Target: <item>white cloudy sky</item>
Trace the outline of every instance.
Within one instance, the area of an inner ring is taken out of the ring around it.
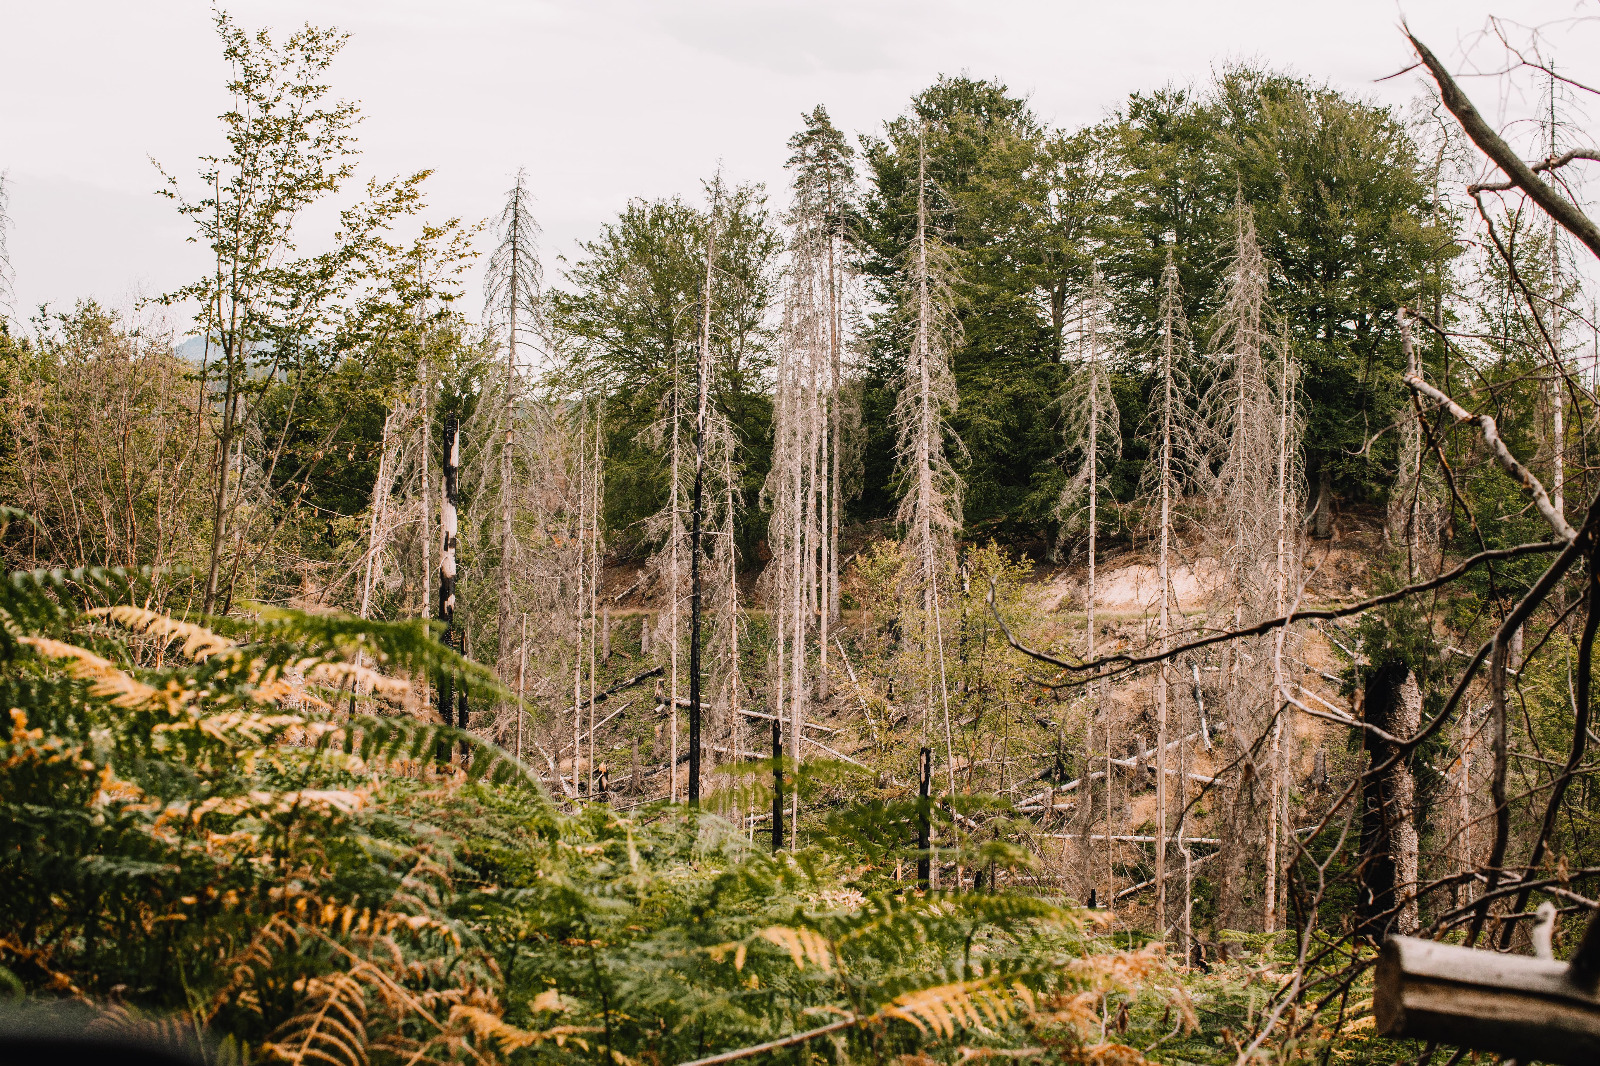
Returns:
[[[1414,75],[1378,83],[1410,60],[1398,27],[1402,18],[1456,67],[1497,55],[1480,37],[1490,13],[1554,28],[1572,62],[1594,52],[1594,30],[1565,23],[1600,10],[1571,0],[842,0],[236,0],[229,7],[242,24],[288,30],[307,20],[348,29],[353,37],[333,76],[338,93],[363,103],[364,167],[377,175],[431,168],[430,215],[481,218],[492,213],[517,167],[528,168],[550,257],[569,251],[632,197],[691,194],[720,161],[731,179],[783,184],[784,143],[804,110],[821,101],[847,132],[872,132],[940,72],[999,78],[1030,97],[1041,118],[1061,126],[1092,122],[1131,91],[1204,78],[1221,61],[1251,57],[1382,100],[1402,102],[1419,90]],[[92,296],[120,308],[184,281],[202,265],[170,203],[157,197],[152,157],[182,175],[193,174],[195,156],[216,148],[224,71],[204,0],[0,0],[0,168],[11,174],[10,247],[19,310]],[[1489,110],[1521,107],[1477,81]]]

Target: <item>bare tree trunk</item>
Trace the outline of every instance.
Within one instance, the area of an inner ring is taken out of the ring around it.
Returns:
[[[1406,909],[1400,902],[1400,894],[1415,889],[1417,840],[1414,827],[1414,782],[1407,759],[1399,757],[1380,779],[1369,774],[1363,779],[1357,935],[1375,940],[1399,930],[1399,923],[1407,917]],[[1378,666],[1369,676],[1364,695],[1365,720],[1395,739],[1391,741],[1371,732],[1365,738],[1370,768],[1377,767],[1397,755],[1397,745],[1414,733],[1415,725],[1408,727],[1411,693],[1418,690],[1405,662],[1393,659]],[[1408,917],[1415,918],[1414,906]]]
[[[725,580],[727,600],[725,607],[729,656],[727,689],[727,710],[733,762],[737,765],[743,758],[742,741],[741,705],[743,701],[743,687],[740,657],[740,625],[737,561],[735,490],[730,447],[724,452],[725,530],[727,547]],[[742,812],[743,806],[740,798],[738,811]]]
[[[214,499],[207,577],[202,608],[203,613],[210,614],[216,605],[222,548],[227,532],[228,503],[228,484],[236,407],[235,355],[230,345],[224,348],[225,370],[222,426],[217,438],[218,478]]]
[[[1398,759],[1389,772],[1389,801],[1393,808],[1392,846],[1394,858],[1394,891],[1399,897],[1394,930],[1403,935],[1414,935],[1418,928],[1418,875],[1419,845],[1416,827],[1416,787],[1412,769],[1407,759]],[[1401,743],[1409,741],[1421,726],[1422,697],[1415,673],[1408,671],[1399,691],[1393,733]]]
[[[1317,500],[1313,512],[1313,536],[1319,539],[1329,539],[1332,534],[1332,480],[1331,469],[1325,457],[1319,467]]]
[[[1287,803],[1288,779],[1288,748],[1284,736],[1287,692],[1283,659],[1284,642],[1289,631],[1286,626],[1279,628],[1274,636],[1273,653],[1273,733],[1271,754],[1274,774],[1271,789],[1272,816],[1268,839],[1264,899],[1264,930],[1270,933],[1276,930],[1277,916],[1280,836],[1287,827],[1285,818],[1280,817],[1280,808]],[[1279,411],[1277,481],[1277,514],[1274,613],[1280,616],[1287,610],[1287,587],[1289,568],[1289,470],[1291,387],[1289,354],[1286,344],[1280,354]]]
[[[497,664],[503,673],[509,653],[513,610],[512,580],[514,547],[513,517],[514,513],[514,476],[517,314],[518,302],[514,297],[509,304],[509,327],[506,349],[503,407],[504,433],[500,459],[500,549],[497,614],[498,655]],[[516,250],[510,260],[510,287],[513,294],[518,291],[522,264],[519,243],[520,212],[514,212],[512,242]]]
[[[574,797],[580,794],[581,749],[582,720],[583,634],[583,619],[585,603],[586,566],[585,539],[587,504],[585,446],[587,422],[584,412],[580,409],[576,458],[579,506],[575,533],[578,552],[575,571],[576,581],[576,597],[573,616],[574,632],[573,689],[572,717],[573,727],[572,788]]]
[[[390,451],[390,431],[393,420],[393,410],[386,413],[381,437],[379,467],[375,480],[373,510],[369,531],[369,543],[358,616],[366,619],[369,608],[372,589],[375,561],[380,548],[379,538],[389,494],[388,488]]]
[[[1470,729],[1469,715],[1464,713],[1459,717],[1458,726],[1461,747],[1458,759],[1457,779],[1458,819],[1457,839],[1458,853],[1457,872],[1461,878],[1461,890],[1455,902],[1458,906],[1470,903],[1473,898],[1473,880],[1470,876],[1475,867],[1472,843],[1472,829],[1473,821],[1471,811],[1472,785],[1471,775],[1473,734]]]
[[[815,482],[819,503],[820,519],[817,538],[819,547],[818,578],[818,635],[819,658],[817,673],[817,691],[819,700],[826,701],[829,696],[828,662],[830,621],[833,613],[833,584],[835,568],[831,553],[836,541],[836,524],[832,516],[836,503],[830,492],[831,482],[829,472],[831,425],[834,420],[833,409],[836,405],[825,382],[819,388],[817,433],[821,472],[819,481]]]
[[[676,804],[678,800],[678,774],[677,767],[679,751],[678,700],[679,672],[678,668],[679,636],[678,625],[680,581],[679,557],[680,541],[679,531],[680,499],[679,467],[680,455],[680,386],[677,353],[674,352],[674,374],[672,392],[671,479],[669,535],[671,539],[670,552],[669,610],[670,624],[669,634],[670,684],[669,688],[670,726],[669,802]]]
[[[700,800],[701,750],[701,629],[702,595],[701,569],[707,421],[709,395],[711,306],[718,202],[714,194],[707,238],[700,343],[697,350],[696,373],[695,471],[692,501],[690,646],[689,679],[689,757],[687,797],[689,805],[698,806]],[[720,193],[720,175],[717,189]]]
[[[791,722],[790,732],[791,756],[798,771],[802,757],[802,731],[807,689],[804,681],[806,620],[803,613],[805,572],[803,510],[804,463],[796,460],[792,477],[792,508],[796,526],[792,550],[792,573],[790,579],[790,699]],[[791,851],[798,851],[798,789],[794,789],[790,799],[791,809],[790,841]],[[796,411],[797,422],[802,413]]]
[[[588,645],[589,663],[589,765],[590,797],[596,795],[596,745],[597,635],[595,631],[598,619],[598,591],[601,579],[602,550],[600,540],[601,479],[602,473],[600,448],[602,417],[597,409],[594,421],[592,452],[593,462],[589,479],[590,494],[589,513],[590,526],[588,619],[590,632]]]
[[[1174,423],[1178,399],[1174,378],[1174,364],[1177,354],[1177,306],[1175,296],[1175,270],[1169,250],[1167,271],[1171,275],[1162,315],[1164,319],[1161,343],[1161,440],[1157,476],[1159,480],[1158,571],[1159,602],[1157,636],[1162,654],[1168,650],[1171,630],[1170,611],[1173,595],[1170,565],[1174,480]],[[1166,918],[1167,898],[1166,862],[1167,842],[1167,761],[1170,682],[1167,663],[1164,658],[1158,665],[1155,686],[1157,726],[1156,749],[1156,846],[1155,857],[1156,919],[1157,935],[1165,941],[1168,930]]]
[[[521,637],[519,651],[517,685],[518,705],[516,711],[517,724],[516,729],[515,753],[518,760],[522,758],[523,727],[525,714],[522,704],[526,697],[527,624],[527,615],[524,611],[521,620]]]
[[[1165,654],[1169,648],[1170,626],[1169,611],[1172,593],[1169,560],[1171,528],[1171,476],[1172,448],[1171,415],[1172,406],[1171,335],[1168,330],[1163,342],[1169,349],[1164,359],[1165,369],[1162,386],[1166,398],[1160,461],[1162,465],[1159,527],[1158,580],[1160,603],[1158,610],[1158,640],[1161,653]],[[1155,884],[1156,892],[1156,935],[1165,941],[1167,934],[1166,909],[1167,903],[1166,864],[1167,836],[1167,742],[1169,681],[1164,658],[1158,665],[1155,684],[1157,727]]]
[[[1557,513],[1564,515],[1565,447],[1564,407],[1566,391],[1565,364],[1562,348],[1563,328],[1559,258],[1560,225],[1552,219],[1550,240],[1551,304],[1551,319],[1550,334],[1555,350],[1552,354],[1556,373],[1550,387],[1552,447],[1552,482],[1550,492],[1552,505]],[[1551,134],[1554,143],[1555,128],[1552,123]],[[1554,105],[1554,91],[1552,87],[1552,109]]]
[[[832,228],[839,207],[833,199],[834,190],[830,182],[828,251],[829,334],[830,338],[830,457],[831,461],[828,558],[829,562],[828,613],[830,620],[837,621],[840,616],[839,571],[839,537],[840,515],[843,504],[840,457],[842,429],[840,403],[842,384],[842,306],[841,279],[836,263],[835,234]],[[827,645],[827,630],[825,626],[822,632],[824,649]]]
[[[917,826],[918,830],[917,845],[918,850],[917,875],[919,882],[925,887],[931,888],[936,886],[931,850],[931,805],[932,755],[931,750],[925,743],[919,751],[919,797]]]
[[[453,626],[456,603],[456,572],[458,485],[460,453],[460,434],[458,421],[452,416],[444,420],[445,444],[441,501],[441,527],[442,535],[439,574],[439,593],[438,618],[445,628],[444,640],[447,646],[460,646]],[[439,716],[446,725],[453,721],[453,680],[446,675],[439,682]]]
[[[425,618],[428,614],[432,591],[431,546],[432,519],[431,494],[431,400],[425,362],[419,359],[419,383],[421,424],[419,428],[420,443],[418,460],[422,510],[420,543],[421,547],[420,616]]]
[[[771,728],[771,744],[773,767],[772,844],[772,851],[775,855],[784,848],[784,783],[782,730],[779,716],[775,716]]]
[[[1114,766],[1113,762],[1114,740],[1113,732],[1108,712],[1106,727],[1105,790],[1106,829],[1105,834],[1106,851],[1107,893],[1106,897],[1108,909],[1114,910],[1117,902],[1112,835],[1114,831],[1112,818],[1113,802]]]

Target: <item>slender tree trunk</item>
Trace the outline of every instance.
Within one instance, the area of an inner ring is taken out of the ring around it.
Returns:
[[[517,685],[518,705],[516,709],[516,733],[515,752],[518,759],[522,759],[522,748],[524,721],[523,701],[526,697],[527,623],[527,615],[524,611],[521,620],[521,636],[519,651]]]
[[[743,759],[741,709],[743,684],[740,657],[740,629],[737,544],[735,538],[736,506],[730,441],[724,451],[723,477],[725,494],[725,534],[727,538],[726,574],[727,600],[725,608],[729,654],[729,670],[727,682],[728,704],[727,708],[732,762],[737,766]],[[742,798],[737,800],[739,813],[743,810]]]
[[[602,418],[597,408],[592,436],[592,465],[589,480],[590,501],[589,510],[589,598],[588,609],[589,631],[588,653],[589,657],[589,692],[588,711],[589,733],[589,758],[588,762],[591,798],[596,795],[596,731],[597,653],[598,591],[601,579],[600,511],[601,505],[601,478],[602,474],[600,446]]]
[[[803,613],[805,581],[804,532],[803,520],[804,508],[804,459],[797,456],[792,479],[792,505],[797,525],[792,546],[792,573],[789,591],[791,602],[790,649],[790,699],[792,757],[798,772],[802,757],[802,730],[807,688],[804,681],[806,620]],[[793,852],[798,850],[798,788],[790,796],[791,814],[790,847]],[[796,405],[796,431],[800,440],[805,439],[797,420],[803,415]]]
[[[1459,827],[1457,835],[1459,848],[1457,870],[1461,880],[1460,894],[1456,901],[1457,906],[1471,902],[1473,897],[1473,881],[1471,877],[1474,867],[1471,808],[1472,786],[1471,771],[1473,734],[1469,727],[1469,714],[1462,713],[1457,721],[1461,747],[1458,760],[1457,789]]]
[[[1552,221],[1550,241],[1551,303],[1551,323],[1550,332],[1555,348],[1553,355],[1556,375],[1551,384],[1550,396],[1552,419],[1552,481],[1550,494],[1552,505],[1557,512],[1564,515],[1565,449],[1564,405],[1565,399],[1565,366],[1562,348],[1563,329],[1559,259],[1560,225]],[[1552,121],[1551,131],[1553,156],[1555,127]],[[1552,109],[1555,103],[1552,86]]]
[[[1167,935],[1166,909],[1167,905],[1166,861],[1167,841],[1167,752],[1169,687],[1166,662],[1164,658],[1158,665],[1155,685],[1157,728],[1155,889],[1157,935],[1164,941]],[[1165,408],[1161,449],[1161,478],[1158,577],[1160,604],[1158,610],[1158,637],[1161,651],[1164,655],[1169,648],[1171,585],[1169,558],[1171,529],[1172,395],[1171,353],[1169,349],[1164,369]]]
[[[1107,884],[1106,907],[1114,911],[1117,901],[1115,882],[1113,846],[1113,776],[1114,771],[1113,756],[1113,732],[1108,712],[1106,726],[1105,789],[1106,829],[1105,833]]]
[[[517,317],[522,269],[521,232],[521,211],[513,211],[511,217],[510,293],[503,404],[504,436],[500,459],[500,547],[497,626],[498,646],[497,665],[503,682],[510,652],[512,619],[514,613],[512,579],[514,560],[514,477]]]
[[[1280,816],[1280,808],[1287,803],[1287,773],[1288,753],[1284,730],[1287,692],[1283,656],[1288,627],[1284,625],[1274,634],[1273,655],[1273,706],[1274,720],[1271,752],[1273,777],[1270,793],[1272,814],[1268,833],[1264,898],[1264,930],[1269,933],[1276,931],[1279,882],[1279,841],[1287,821]],[[1290,565],[1289,524],[1289,471],[1291,386],[1288,348],[1286,344],[1280,354],[1279,409],[1277,472],[1277,527],[1276,532],[1274,614],[1280,616],[1287,610],[1287,584]]]
[[[919,853],[917,864],[917,878],[924,887],[933,887],[933,865],[931,859],[931,809],[932,751],[925,743],[919,751],[919,781],[918,832],[917,845]]]
[[[574,608],[573,726],[572,787],[574,796],[580,795],[581,747],[582,722],[583,632],[587,562],[585,547],[587,500],[586,413],[580,408],[579,416],[578,443],[575,457],[578,477],[578,514],[575,532],[578,551],[575,572],[577,581]]]
[[[932,600],[937,594],[933,562],[933,536],[930,511],[933,492],[930,449],[932,433],[939,430],[933,415],[929,359],[931,306],[930,302],[926,234],[926,154],[919,137],[919,164],[917,218],[918,288],[918,320],[916,341],[919,351],[919,421],[916,448],[916,489],[920,502],[917,512],[917,561],[922,589],[924,616],[922,640],[924,655],[924,679],[923,745],[928,745],[932,708],[932,647],[928,639],[932,618]]]
[[[839,531],[843,504],[840,455],[842,440],[842,422],[840,404],[842,385],[842,296],[839,272],[836,263],[836,235],[832,229],[838,212],[830,184],[828,248],[828,271],[830,354],[830,455],[831,461],[829,527],[829,579],[828,612],[831,620],[836,621],[840,618],[839,569]],[[824,629],[824,648],[827,643]]]
[[[421,545],[420,617],[426,617],[431,603],[432,583],[431,549],[432,517],[431,488],[431,399],[426,374],[426,363],[419,360],[419,380],[421,424],[419,428],[420,446],[419,466],[422,498]]]
[[[1389,772],[1389,797],[1394,820],[1392,832],[1396,894],[1401,896],[1395,920],[1395,931],[1403,935],[1414,935],[1418,928],[1418,902],[1419,844],[1416,826],[1416,786],[1411,765],[1407,759],[1399,759]],[[1408,671],[1400,688],[1393,733],[1400,742],[1408,742],[1421,726],[1422,696],[1414,672]]]
[[[831,496],[829,471],[831,432],[835,399],[825,380],[819,400],[818,448],[820,452],[820,479],[815,486],[819,501],[820,523],[817,537],[819,549],[818,578],[818,635],[819,658],[817,676],[817,691],[819,700],[826,701],[829,696],[829,678],[828,671],[830,623],[832,611],[834,568],[831,552],[836,540],[833,512],[836,502]],[[825,366],[822,372],[826,380],[829,371]]]
[[[460,449],[460,435],[458,420],[452,416],[445,419],[444,432],[445,444],[441,499],[441,550],[439,572],[438,620],[444,625],[446,646],[455,646],[459,644],[453,625],[456,603],[456,560],[458,527],[457,520]],[[439,715],[445,724],[452,724],[454,699],[453,681],[448,675],[439,682]]]
[[[775,855],[784,848],[784,786],[782,730],[779,716],[775,715],[771,725],[771,744],[773,767],[772,842],[772,850]]]
[[[702,588],[701,570],[705,453],[709,392],[711,308],[717,213],[714,200],[707,241],[700,342],[696,362],[695,472],[692,503],[690,647],[689,680],[689,742],[688,803],[697,807],[700,800],[701,751],[701,679],[702,661],[701,638]]]
[[[203,602],[203,613],[210,614],[215,606],[218,592],[222,546],[226,538],[228,509],[227,498],[236,405],[236,380],[234,343],[231,330],[229,341],[224,348],[226,367],[224,379],[223,420],[218,436],[218,478],[213,502],[212,527],[208,564],[208,571]]]
[[[389,493],[388,489],[390,448],[390,430],[393,420],[393,411],[386,413],[381,437],[379,466],[375,482],[373,510],[369,531],[369,544],[358,616],[364,619],[368,613],[373,582],[375,560],[379,549],[379,538]]]

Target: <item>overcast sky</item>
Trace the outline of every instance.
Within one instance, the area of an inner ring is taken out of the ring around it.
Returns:
[[[1204,79],[1217,64],[1249,57],[1380,100],[1402,104],[1420,89],[1414,75],[1378,83],[1411,60],[1398,28],[1402,18],[1456,68],[1498,55],[1479,36],[1490,13],[1542,25],[1598,13],[1594,4],[1562,0],[987,0],[810,0],[804,4],[763,0],[240,0],[228,6],[242,25],[288,31],[307,20],[339,26],[353,35],[332,76],[337,94],[362,103],[363,170],[383,176],[432,167],[429,217],[492,215],[518,166],[527,167],[551,265],[634,197],[693,195],[720,160],[732,181],[764,181],[781,196],[786,139],[819,101],[849,133],[873,132],[940,73],[999,78],[1030,99],[1042,120],[1067,127],[1094,121],[1133,91]],[[153,158],[184,178],[194,173],[197,155],[218,150],[225,70],[203,0],[105,0],[98,2],[0,0],[0,169],[10,173],[10,238],[18,311],[93,296],[118,308],[177,285],[205,266],[169,202],[157,197]],[[1595,32],[1582,28],[1562,56],[1575,64],[1594,51]],[[1522,106],[1479,81],[1475,93],[1490,111]]]

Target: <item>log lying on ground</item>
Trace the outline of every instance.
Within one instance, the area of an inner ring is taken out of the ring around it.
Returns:
[[[1512,1056],[1517,1059],[1569,1065],[1600,1063],[1600,922],[1591,922],[1572,963],[1473,949],[1402,936],[1386,939],[1377,965],[1374,1010],[1378,1031],[1386,1036],[1418,1039]]]
[[[617,693],[650,678],[663,674],[665,667],[657,666],[629,678],[617,682],[595,696],[591,702],[598,704],[608,700]]]

